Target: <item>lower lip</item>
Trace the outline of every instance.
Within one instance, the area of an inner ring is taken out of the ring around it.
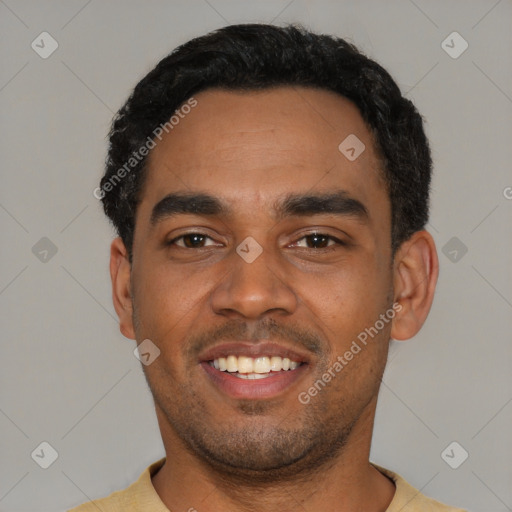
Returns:
[[[224,393],[232,398],[241,399],[266,399],[274,397],[284,392],[292,386],[307,370],[307,364],[303,364],[294,370],[283,371],[262,379],[258,379],[252,380],[239,378],[227,372],[217,370],[207,362],[202,362],[201,365],[207,375],[216,386]]]

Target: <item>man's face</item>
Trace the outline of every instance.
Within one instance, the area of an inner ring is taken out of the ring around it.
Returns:
[[[204,91],[196,96],[197,106],[150,152],[147,177],[137,212],[131,275],[136,340],[150,339],[162,354],[144,370],[154,396],[161,429],[190,452],[220,468],[257,472],[311,466],[332,457],[358,428],[369,428],[387,353],[390,323],[384,326],[351,360],[332,371],[338,356],[343,356],[364,329],[372,327],[393,303],[390,206],[372,139],[355,105],[339,96],[323,90],[285,87],[257,92]],[[365,144],[365,150],[352,162],[337,147],[352,133]],[[299,398],[330,370],[334,375],[306,405]],[[179,195],[181,200],[164,201],[169,194]],[[288,371],[286,358],[295,362]]]

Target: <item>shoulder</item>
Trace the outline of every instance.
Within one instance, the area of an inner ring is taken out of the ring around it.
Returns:
[[[138,480],[125,489],[117,491],[106,497],[90,501],[67,511],[69,512],[123,512],[144,510],[149,507],[156,512],[168,510],[160,500],[152,485],[151,478],[165,462],[165,458],[152,464],[143,471]]]
[[[124,496],[128,492],[131,486],[126,489],[121,491],[116,491],[107,497],[87,502],[72,509],[68,510],[68,512],[98,512],[99,509],[102,512],[115,512],[123,510],[124,503],[125,501]]]
[[[393,481],[396,488],[395,495],[386,512],[466,512],[465,510],[449,506],[426,496],[409,484],[399,475],[389,470],[373,464],[378,470]]]

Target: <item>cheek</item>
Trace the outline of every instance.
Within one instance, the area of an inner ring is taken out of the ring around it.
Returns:
[[[188,318],[195,318],[195,312],[209,294],[211,285],[211,278],[209,279],[205,272],[188,272],[181,267],[179,269],[168,262],[161,263],[149,262],[134,277],[136,283],[135,298],[141,330],[140,335],[145,337],[166,340],[173,337],[173,332],[179,331],[183,326],[187,327]]]
[[[301,276],[300,294],[310,308],[325,319],[329,319],[334,322],[354,322],[359,319],[378,317],[389,293],[389,288],[391,280],[389,273],[385,274],[374,263],[352,264],[348,262],[338,270],[325,273],[318,273],[309,277]]]
[[[316,326],[331,343],[333,361],[350,351],[358,353],[347,354],[350,359],[350,369],[354,370],[361,365],[367,365],[371,368],[379,366],[387,346],[391,323],[389,318],[387,324],[379,321],[381,314],[385,313],[390,306],[389,302],[391,281],[391,272],[384,272],[374,263],[351,267],[347,264],[346,268],[339,271],[316,277],[311,283],[300,292],[307,310]],[[374,327],[378,321],[376,332]]]

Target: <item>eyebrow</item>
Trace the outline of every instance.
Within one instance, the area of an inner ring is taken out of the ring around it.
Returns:
[[[298,216],[302,217],[323,214],[327,214],[354,217],[362,221],[367,221],[369,217],[368,210],[362,202],[349,196],[346,191],[339,190],[330,193],[320,194],[289,194],[282,198],[275,201],[273,215],[276,220],[281,220],[289,217]],[[234,213],[229,206],[216,197],[202,193],[181,193],[169,193],[155,205],[151,213],[150,222],[152,226],[166,219],[183,214],[192,214],[204,216],[229,216]]]
[[[292,216],[308,216],[322,214],[329,214],[355,217],[363,221],[367,221],[369,217],[368,210],[362,202],[350,196],[346,191],[340,190],[329,193],[321,194],[295,194],[287,195],[283,200],[276,202],[275,208],[277,221]]]
[[[150,223],[154,225],[167,218],[182,214],[193,214],[207,216],[216,216],[227,215],[230,211],[229,207],[216,198],[207,194],[197,193],[173,193],[167,195],[154,206],[151,214]]]

